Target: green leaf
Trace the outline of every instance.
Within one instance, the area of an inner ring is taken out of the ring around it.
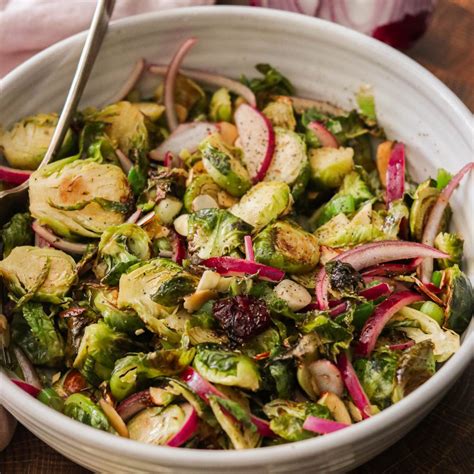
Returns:
[[[29,213],[19,213],[14,215],[10,221],[5,224],[0,232],[0,235],[3,242],[3,257],[6,258],[10,253],[12,249],[18,246],[29,245],[33,244],[33,232],[31,228],[31,217]]]

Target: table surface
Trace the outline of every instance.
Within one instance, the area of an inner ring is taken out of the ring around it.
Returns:
[[[469,368],[452,388],[436,409],[432,412],[414,429],[407,436],[370,462],[355,470],[353,474],[372,474],[408,472],[413,474],[434,473],[452,473],[471,474],[474,469],[474,363]],[[458,95],[470,109],[474,111],[474,0],[440,0],[427,33],[407,54],[431,71]],[[49,474],[53,473],[84,474],[89,471],[74,464],[46,445],[20,425],[9,447],[0,454],[0,474]]]

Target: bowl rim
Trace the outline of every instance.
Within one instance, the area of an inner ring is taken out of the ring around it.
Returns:
[[[0,369],[0,400],[6,407],[10,406],[22,411],[26,417],[33,419],[38,423],[48,427],[47,431],[68,437],[74,434],[75,442],[108,452],[116,451],[126,458],[191,468],[197,465],[218,467],[224,463],[231,463],[233,467],[254,466],[268,464],[270,454],[272,464],[312,456],[342,445],[353,444],[384,430],[386,426],[399,421],[402,416],[411,417],[418,408],[436,396],[440,389],[451,385],[469,363],[474,345],[473,323],[464,334],[464,340],[458,352],[451,357],[434,376],[406,398],[384,410],[376,416],[335,433],[302,441],[275,446],[236,451],[185,449],[178,451],[171,447],[150,445],[119,437],[93,428],[71,419],[34,399],[18,387]],[[374,39],[345,27],[313,17],[270,9],[235,6],[197,6],[138,15],[112,22],[111,30],[127,29],[141,24],[176,20],[182,15],[187,14],[196,17],[226,17],[230,15],[249,15],[266,21],[283,20],[288,21],[301,28],[316,28],[338,39],[350,40],[351,45],[365,50],[365,55],[373,53],[377,57],[384,57],[382,63],[395,63],[406,73],[412,74],[411,82],[418,80],[433,90],[459,122],[460,133],[466,138],[464,131],[471,128],[472,116],[468,109],[448,87],[420,65],[400,52]],[[85,31],[57,43],[31,58],[0,80],[3,87],[13,82],[48,57],[67,47],[76,46],[85,40]]]

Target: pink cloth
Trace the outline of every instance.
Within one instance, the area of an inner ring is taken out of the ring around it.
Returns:
[[[65,38],[88,28],[97,0],[0,0],[0,77],[2,77],[15,67],[30,57],[49,46]],[[214,4],[214,0],[117,0],[112,18],[117,19],[142,13],[187,6]]]

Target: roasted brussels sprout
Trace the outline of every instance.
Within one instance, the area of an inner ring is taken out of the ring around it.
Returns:
[[[261,378],[257,364],[248,356],[234,352],[224,351],[218,349],[213,346],[199,346],[193,363],[196,370],[206,379],[211,382],[229,386],[234,386],[254,391],[259,389],[261,382]]]
[[[445,326],[461,334],[466,329],[470,322],[474,311],[474,298],[472,286],[468,277],[461,271],[457,265],[455,265],[445,270],[447,286],[447,300]]]
[[[115,331],[122,332],[129,334],[133,334],[138,330],[144,328],[144,324],[135,311],[127,309],[119,309],[117,306],[118,290],[114,289],[101,288],[99,289],[90,289],[92,307],[97,310],[102,316],[106,324]]]
[[[209,108],[209,114],[211,121],[216,122],[222,122],[220,121],[230,122],[232,118],[232,104],[230,95],[228,90],[224,88],[220,88],[213,93],[210,103]]]
[[[136,224],[126,223],[116,226],[110,226],[102,235],[99,244],[97,258],[94,268],[94,272],[96,276],[101,282],[115,286],[118,282],[122,273],[125,273],[128,268],[138,262],[150,259],[151,255],[150,250],[151,242],[146,232]]]
[[[400,331],[404,333],[411,339],[418,343],[428,340],[432,342],[434,346],[433,351],[436,362],[443,362],[458,350],[460,346],[460,338],[458,334],[449,329],[444,330],[440,326],[434,319],[422,312],[407,306],[400,310],[392,317],[389,323],[389,327],[394,326]],[[398,325],[401,320],[404,324]],[[472,313],[470,311],[469,319]],[[406,323],[411,323],[410,326]]]
[[[409,348],[403,353],[398,362],[396,370],[395,385],[392,397],[393,403],[397,402],[408,395],[425,382],[435,373],[435,360],[433,352],[433,343],[429,340],[425,340]]]
[[[6,159],[11,167],[23,169],[34,170],[38,167],[46,152],[50,142],[57,123],[58,118],[56,114],[39,114],[37,115],[28,117],[14,124],[10,130],[6,131],[0,130],[0,146]],[[67,156],[71,152],[74,145],[74,136],[70,129],[68,130],[59,153],[59,157]]]
[[[396,352],[385,349],[374,351],[369,359],[359,358],[354,363],[354,368],[365,392],[371,402],[380,408],[384,408],[391,403],[392,395],[395,385],[395,377],[397,369],[399,356]]]
[[[188,416],[188,414],[185,408],[191,408],[188,404],[184,405],[172,404],[165,407],[151,407],[141,411],[129,421],[127,425],[130,439],[154,445],[166,445],[169,440],[175,435],[180,432]]]
[[[318,262],[319,258],[319,247],[318,242],[315,236],[305,231],[295,223],[288,221],[277,221],[263,229],[254,239],[253,244],[256,262],[268,265],[281,269],[290,273],[304,273],[314,269]]]
[[[464,241],[458,234],[454,233],[440,232],[436,237],[434,242],[434,246],[438,249],[450,255],[450,259],[438,259],[437,262],[440,267],[444,269],[454,265],[461,265],[463,256],[463,249]]]
[[[410,210],[410,215],[409,222],[411,235],[416,241],[421,241],[425,224],[428,218],[431,209],[437,200],[440,192],[435,183],[430,179],[429,179],[418,185],[414,195],[414,200]],[[450,217],[451,213],[449,205],[444,213],[443,220],[440,231],[446,230]]]
[[[227,255],[237,250],[243,243],[244,236],[250,233],[251,227],[242,220],[226,210],[209,208],[190,214],[188,224],[188,248],[191,253],[196,255],[200,258],[205,259],[211,257]]]
[[[199,148],[202,158],[204,167],[215,182],[220,186],[228,191],[232,195],[238,197],[242,196],[251,186],[250,177],[246,168],[242,163],[239,155],[240,150],[232,147],[226,144],[217,132],[207,138],[200,144]]]
[[[160,376],[168,376],[178,374],[187,366],[191,363],[195,353],[195,349],[184,350],[177,349],[173,350],[164,350],[152,352],[147,354],[141,353],[130,355],[116,361],[109,383],[113,396],[118,400],[122,400],[148,382]]]
[[[234,449],[251,449],[259,446],[261,439],[256,427],[252,422],[248,411],[238,403],[229,399],[225,399],[210,395],[209,401],[213,414],[221,427],[229,438]]]
[[[3,243],[3,257],[6,258],[15,247],[32,244],[34,239],[31,224],[31,216],[27,213],[18,213],[13,216],[10,221],[6,223],[0,231],[0,238]]]
[[[156,258],[144,264],[137,264],[137,268],[133,268],[129,273],[122,275],[119,284],[119,294],[117,302],[119,308],[131,308],[135,310],[150,331],[161,334],[164,330],[163,323],[158,319],[169,315],[184,296],[194,292],[198,282],[197,278],[182,269],[179,265],[165,258]]]
[[[197,211],[195,204],[196,204],[196,199],[202,196],[207,196],[213,199],[217,203],[219,208],[229,208],[237,202],[237,199],[223,189],[219,187],[209,174],[200,174],[193,179],[187,188],[183,198],[184,206],[187,212]]]
[[[110,431],[111,429],[109,422],[103,411],[86,395],[80,393],[76,393],[69,396],[65,401],[63,413],[67,416],[95,428],[105,431]]]
[[[96,383],[97,381],[108,380],[114,367],[115,361],[134,348],[134,345],[127,335],[115,331],[102,321],[86,327],[78,352],[73,364],[74,368],[79,369],[86,379],[91,383]]]
[[[309,179],[310,173],[309,163],[306,152],[306,145],[302,137],[296,133],[280,127],[275,127],[275,151],[269,167],[265,175],[264,181],[273,182],[282,182],[289,185],[293,196],[296,200],[304,190]]]
[[[317,189],[324,190],[326,189],[337,188],[342,184],[344,177],[352,171],[354,167],[354,159],[353,161],[354,151],[352,148],[339,148],[324,147],[320,148],[314,148],[310,150],[309,156],[309,160],[311,171],[311,180]]]
[[[122,223],[130,209],[131,192],[126,177],[121,169],[117,166],[109,164],[99,164],[92,159],[72,161],[67,159],[50,164],[33,173],[29,181],[30,212],[32,216],[36,218],[43,224],[48,226],[57,234],[71,239],[78,236],[94,238],[99,237],[106,228],[112,225],[117,225]]]
[[[292,103],[290,98],[283,96],[279,96],[272,102],[268,103],[262,112],[271,122],[274,127],[279,127],[294,131],[296,127],[296,121],[294,116]]]
[[[271,419],[270,426],[271,430],[279,436],[288,441],[299,441],[313,437],[315,434],[303,429],[304,422],[308,416],[315,416],[319,418],[332,419],[329,410],[324,406],[316,403],[308,402],[295,402],[288,400],[281,400],[277,399],[267,403],[264,407],[264,413]]]
[[[255,230],[259,230],[275,219],[289,211],[293,202],[290,189],[286,183],[280,182],[268,182],[264,181],[254,186],[241,198],[240,202],[229,209],[230,212],[255,228]]]
[[[63,302],[66,294],[77,278],[77,274],[75,261],[68,255],[61,251],[51,248],[42,248],[30,246],[21,246],[13,249],[7,258],[0,262],[0,275],[11,293],[17,297],[58,304]]]
[[[139,105],[125,101],[121,101],[107,106],[103,109],[94,113],[87,117],[88,120],[95,122],[103,122],[107,124],[106,128],[106,132],[112,141],[121,151],[127,155],[134,149],[142,151],[147,151],[150,144],[150,140],[147,125],[147,119],[140,109]]]
[[[45,313],[41,304],[29,302],[22,307],[22,312],[15,315],[12,324],[12,340],[21,347],[33,364],[43,365],[51,367],[56,367],[60,364],[64,355],[64,343],[59,331],[55,328],[53,319]]]
[[[373,195],[370,191],[367,185],[358,172],[351,172],[344,177],[341,187],[338,192],[326,203],[319,208],[310,219],[310,224],[315,230],[339,214],[351,215],[363,202],[373,199]]]

